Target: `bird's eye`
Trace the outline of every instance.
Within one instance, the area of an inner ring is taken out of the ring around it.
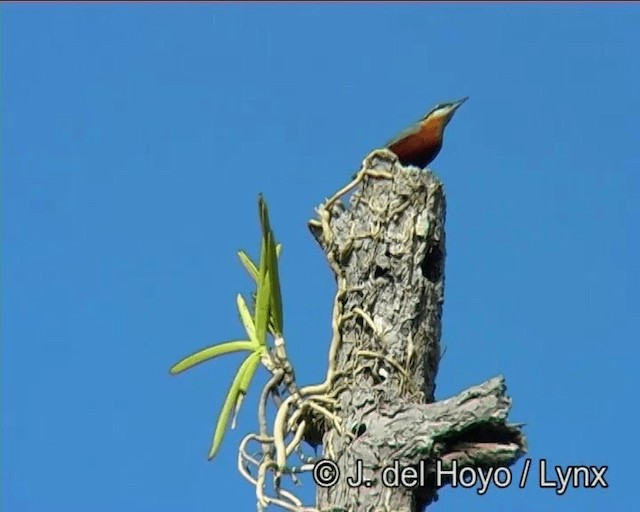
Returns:
[[[438,104],[429,111],[422,119],[423,120],[424,120],[435,114],[437,111],[448,109],[451,105],[451,103],[441,103],[443,104]]]
[[[444,103],[443,104],[439,104],[434,107],[425,117],[426,118],[436,113],[437,112],[448,108],[450,104]]]

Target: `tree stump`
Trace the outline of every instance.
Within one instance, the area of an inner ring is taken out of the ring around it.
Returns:
[[[441,356],[440,344],[445,275],[445,221],[446,205],[443,184],[431,171],[402,166],[389,150],[377,150],[367,157],[360,172],[358,185],[345,206],[340,200],[329,201],[319,208],[322,221],[311,221],[310,228],[327,256],[338,285],[333,322],[339,341],[332,345],[333,389],[338,390],[335,411],[342,428],[322,430],[324,457],[335,461],[340,476],[334,486],[317,488],[317,509],[323,511],[362,511],[419,512],[436,499],[439,488],[452,482],[452,469],[471,468],[484,474],[513,464],[526,452],[526,441],[519,425],[507,424],[507,416],[511,405],[502,376],[493,378],[450,399],[434,403],[435,380]],[[388,478],[402,474],[404,480],[396,483]],[[348,477],[363,480],[359,485],[351,485]]]

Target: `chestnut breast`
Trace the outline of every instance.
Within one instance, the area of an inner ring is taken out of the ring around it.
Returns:
[[[426,167],[438,154],[442,146],[442,126],[437,122],[423,122],[411,128],[401,134],[386,146],[397,155],[402,165],[413,165],[422,168]]]

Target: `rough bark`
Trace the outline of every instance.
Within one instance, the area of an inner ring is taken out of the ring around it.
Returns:
[[[363,180],[346,205],[338,201],[324,210],[330,214],[324,229],[309,225],[327,257],[338,282],[338,309],[334,314],[334,325],[338,329],[340,340],[335,357],[336,378],[333,384],[340,392],[336,409],[343,428],[324,432],[323,444],[325,456],[335,461],[342,476],[333,487],[317,489],[317,509],[325,511],[372,511],[417,512],[437,498],[437,488],[450,482],[450,478],[437,483],[435,476],[436,461],[440,460],[443,468],[451,468],[454,462],[484,470],[512,465],[524,452],[527,443],[518,426],[506,424],[510,404],[502,377],[492,379],[451,399],[434,403],[435,380],[441,355],[440,342],[444,284],[445,242],[445,197],[443,185],[432,172],[401,166],[391,152],[383,150],[372,153],[363,164]],[[421,470],[421,485],[389,487],[382,480],[382,469],[395,463],[401,468],[412,467]],[[356,475],[358,460],[370,484],[351,488],[346,477]]]

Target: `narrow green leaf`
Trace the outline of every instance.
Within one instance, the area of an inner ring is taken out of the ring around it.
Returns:
[[[269,221],[268,210],[266,202],[260,193],[258,198],[259,208],[259,214],[261,226],[264,238],[266,238],[267,233],[271,230]]]
[[[251,361],[247,366],[243,375],[240,382],[240,391],[244,393],[247,392],[253,376],[255,372],[261,361],[262,356],[265,352],[266,348],[262,348],[254,351],[249,357]]]
[[[258,280],[259,271],[257,267],[254,263],[246,253],[245,251],[241,250],[237,253],[241,262],[252,278],[256,281]]]
[[[244,250],[238,250],[237,254],[241,262],[247,271],[254,281],[257,281],[259,273],[259,269],[247,254]],[[276,244],[276,251],[278,258],[282,249],[282,244]]]
[[[262,345],[266,345],[266,332],[270,317],[270,284],[268,278],[269,259],[268,254],[268,242],[267,237],[269,222],[265,203],[261,193],[258,197],[258,203],[259,215],[262,233],[259,267],[259,276],[257,282],[257,286],[255,312],[255,325],[257,342]]]
[[[268,254],[267,239],[269,231],[270,231],[268,215],[266,204],[261,194],[260,194],[258,198],[259,213],[262,236],[261,237],[261,246],[259,266],[259,278],[265,278],[268,268]]]
[[[262,231],[262,247],[260,265],[260,275],[266,277],[267,272],[270,276],[270,285],[269,318],[268,325],[271,331],[276,335],[281,335],[283,330],[283,315],[281,293],[278,268],[278,257],[281,250],[281,245],[275,243],[275,236],[271,228],[270,224],[267,203],[260,194],[258,200],[260,222]]]
[[[257,282],[259,283],[261,279],[265,279],[264,278],[268,269],[267,248],[267,244],[266,237],[261,238],[261,246],[259,268],[258,277]]]
[[[256,338],[255,327],[253,319],[245,301],[241,294],[237,294],[237,305],[243,325],[244,325],[246,332],[252,342],[258,343]]]
[[[186,357],[171,367],[170,372],[173,375],[180,373],[197,365],[208,360],[218,357],[225,354],[244,350],[253,352],[256,348],[256,343],[248,340],[235,340],[212,346],[198,351]]]
[[[270,311],[270,282],[269,275],[267,272],[266,277],[259,279],[255,310],[255,326],[256,342],[263,346],[266,345],[266,334]]]
[[[237,401],[239,395],[245,372],[252,366],[257,355],[258,361],[260,357],[260,351],[256,351],[244,360],[233,380],[221,410],[216,427],[212,443],[208,457],[210,461],[213,457],[214,458],[222,442],[231,413]]]
[[[245,370],[240,382],[239,391],[231,424],[231,429],[235,429],[237,415],[244,399],[248,391],[249,386],[258,366],[259,366],[261,360],[261,356],[265,349],[260,350],[257,350],[248,357],[253,360],[250,362]]]
[[[278,262],[277,250],[274,241],[274,235],[271,230],[267,237],[267,253],[269,260],[269,272],[271,297],[270,306],[270,312],[273,323],[273,327],[275,331],[274,335],[281,335],[283,332],[283,314],[281,292],[279,279]]]

